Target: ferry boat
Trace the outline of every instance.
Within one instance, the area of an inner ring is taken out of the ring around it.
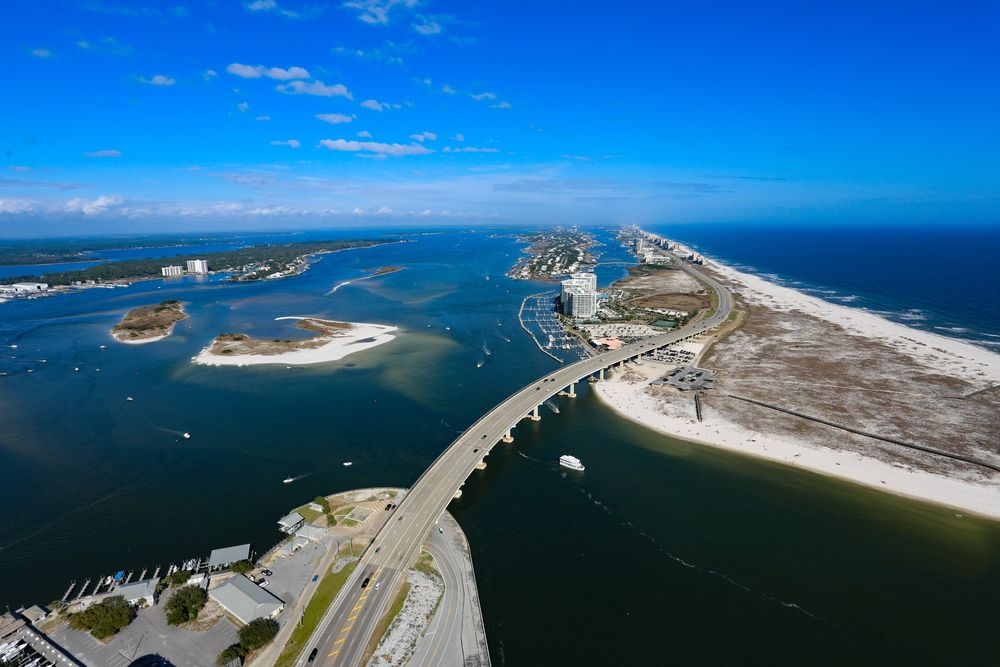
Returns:
[[[562,455],[559,460],[559,464],[564,467],[577,471],[584,471],[585,468],[579,459],[571,455]]]

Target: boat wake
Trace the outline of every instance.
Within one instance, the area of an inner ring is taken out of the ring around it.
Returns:
[[[631,521],[619,521],[620,525],[631,530],[650,543],[658,551],[669,559],[688,569],[720,579],[732,586],[750,594],[758,595],[770,601],[787,608],[795,610],[815,620],[827,622],[824,618],[810,612],[797,603],[786,601],[762,591],[758,591],[734,579],[725,573],[709,567],[704,567],[683,558],[662,547],[656,538]],[[610,516],[614,516],[612,509],[598,499],[594,497],[590,491],[583,487],[577,487],[580,492]]]
[[[191,437],[190,433],[164,427],[158,426],[154,424],[154,428],[165,433],[171,434],[184,439],[190,439]]]
[[[488,357],[492,354],[485,342],[484,342],[482,346],[482,350]]]
[[[284,480],[283,479],[283,483],[288,484],[295,482],[309,476],[309,472],[301,475],[289,477]]]

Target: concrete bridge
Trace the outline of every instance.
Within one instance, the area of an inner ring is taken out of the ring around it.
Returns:
[[[416,557],[422,544],[452,499],[460,494],[461,487],[475,469],[485,467],[484,458],[495,445],[513,442],[513,430],[522,419],[540,420],[539,407],[548,399],[561,394],[573,399],[577,383],[594,376],[602,381],[606,370],[638,359],[661,348],[696,337],[724,323],[732,312],[732,295],[715,280],[678,259],[678,266],[713,289],[718,297],[718,307],[711,316],[677,331],[656,336],[565,366],[519,390],[488,412],[445,449],[413,485],[390,519],[376,536],[303,652],[300,665],[313,648],[319,648],[316,663],[323,665],[358,665],[380,618],[391,603],[393,592]],[[373,578],[365,589],[360,583],[367,577]]]

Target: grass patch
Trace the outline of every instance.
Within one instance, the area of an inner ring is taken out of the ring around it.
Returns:
[[[441,578],[439,571],[435,568],[433,556],[426,552],[422,552],[414,566],[413,569],[430,576]]]
[[[358,525],[357,521],[350,519],[344,519],[339,522],[339,525],[346,527],[354,527]]]
[[[410,582],[404,582],[394,599],[387,612],[380,621],[376,627],[369,644],[360,663],[362,665],[367,664],[374,653],[379,643],[387,632],[392,622],[400,612],[404,604],[410,589]]]
[[[275,663],[277,667],[290,667],[295,664],[300,653],[307,643],[309,638],[339,592],[357,565],[357,561],[346,564],[339,572],[327,572],[319,583],[317,589],[306,608],[301,621],[296,627]]]
[[[322,512],[313,510],[307,504],[294,510],[305,519],[306,523],[311,523],[324,513]]]

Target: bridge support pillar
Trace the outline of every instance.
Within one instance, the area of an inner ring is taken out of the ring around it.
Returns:
[[[567,396],[570,398],[574,398],[577,396],[575,392],[575,383],[571,383],[568,388],[567,392]]]
[[[476,464],[475,468],[478,470],[484,470],[487,466],[486,462],[482,459],[480,462]]]
[[[605,378],[605,369],[601,368],[599,372],[599,380],[604,382]]]
[[[539,407],[541,406],[536,406],[530,415],[530,419],[533,421],[540,421],[541,419],[539,412]]]
[[[457,499],[461,497],[462,495],[462,491],[460,487],[455,493],[453,497],[455,499]]]
[[[514,439],[512,436],[511,431],[512,430],[508,429],[505,434],[502,438],[502,442],[506,443],[504,444],[508,444],[513,443]]]

